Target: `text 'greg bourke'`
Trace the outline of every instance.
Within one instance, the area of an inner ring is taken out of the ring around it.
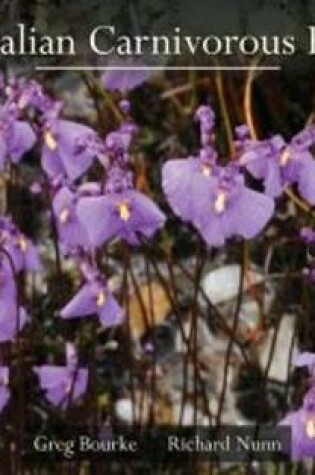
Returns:
[[[120,34],[114,25],[98,25],[90,31],[86,40],[86,48],[98,56],[109,56],[114,55],[123,57],[134,56],[160,56],[175,57],[184,54],[193,56],[203,54],[209,56],[223,55],[228,56],[239,54],[246,56],[253,56],[259,54],[270,56],[290,56],[302,49],[307,55],[315,55],[315,25],[306,26],[306,43],[303,39],[303,46],[295,35],[255,35],[249,34],[242,36],[236,35],[186,35],[178,25],[169,34],[153,35],[134,35]],[[27,26],[23,23],[17,23],[11,34],[0,35],[0,56],[8,57],[21,56],[74,56],[78,54],[77,39],[71,35],[53,35],[39,33],[34,26]],[[79,43],[82,49],[82,42]]]

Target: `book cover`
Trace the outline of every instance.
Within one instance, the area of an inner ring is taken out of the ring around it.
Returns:
[[[130,474],[236,474],[313,473],[315,450],[315,219],[314,102],[315,2],[311,0],[194,0],[153,1],[145,0],[67,0],[0,1],[0,475],[68,474],[77,475]]]

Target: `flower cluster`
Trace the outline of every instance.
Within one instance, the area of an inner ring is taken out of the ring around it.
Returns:
[[[246,239],[252,238],[260,232],[272,217],[274,210],[274,199],[250,189],[245,184],[244,177],[237,162],[233,162],[225,167],[219,166],[217,154],[213,146],[212,137],[214,122],[214,114],[210,108],[202,106],[197,110],[196,117],[200,124],[201,146],[198,156],[185,159],[170,160],[163,166],[163,188],[172,209],[181,219],[192,224],[199,232],[208,245],[218,247],[224,245],[226,240],[234,236],[240,236]]]
[[[103,327],[111,327],[121,324],[123,317],[123,311],[120,307],[110,291],[104,280],[97,270],[92,268],[87,264],[81,266],[86,281],[83,286],[67,305],[60,311],[61,318],[68,319],[88,316],[97,314]]]
[[[45,395],[48,401],[52,404],[59,407],[66,408],[72,400],[74,401],[84,394],[86,390],[88,382],[88,369],[78,367],[78,358],[76,350],[72,343],[66,343],[66,365],[64,366],[43,365],[34,369],[35,372],[38,376],[41,388],[45,391]]]
[[[241,158],[241,162],[250,173],[256,178],[263,181],[266,194],[272,197],[276,197],[280,196],[284,189],[291,185],[296,184],[299,192],[302,197],[311,204],[315,205],[315,189],[314,185],[315,175],[315,162],[309,150],[315,142],[315,126],[309,125],[291,139],[288,144],[279,134],[270,139],[258,141],[251,140],[245,137],[243,142],[244,152]]]
[[[25,309],[19,303],[17,297],[17,288],[16,279],[18,275],[23,272],[39,270],[40,266],[39,256],[36,248],[32,242],[21,232],[17,228],[10,218],[1,218],[0,221],[0,315],[0,342],[10,341],[14,339],[18,331],[22,329],[26,323],[28,318]]]
[[[64,320],[92,318],[104,328],[115,328],[123,322],[125,314],[105,272],[99,264],[103,252],[114,243],[122,243],[125,247],[138,246],[155,236],[165,225],[166,216],[152,198],[137,189],[132,162],[132,148],[138,129],[131,116],[130,103],[125,99],[119,102],[121,121],[118,127],[101,137],[91,126],[68,120],[62,115],[63,103],[48,96],[38,82],[13,80],[0,86],[0,172],[15,169],[36,145],[40,153],[40,161],[48,198],[56,248],[66,258],[74,259],[80,269],[81,283],[72,296],[58,311],[58,317]],[[312,205],[315,204],[315,162],[310,152],[315,140],[315,127],[310,125],[287,142],[279,135],[263,140],[252,140],[245,125],[236,128],[235,153],[231,160],[221,160],[215,146],[215,114],[210,107],[201,104],[194,117],[200,128],[200,145],[197,152],[185,158],[170,158],[162,167],[162,188],[169,206],[180,220],[192,226],[208,246],[221,247],[234,238],[251,239],[260,234],[274,216],[276,200],[288,186],[295,186],[302,198]],[[0,342],[10,342],[18,337],[29,319],[18,291],[19,279],[42,269],[36,245],[19,230],[10,217],[9,210],[4,210],[4,216],[0,217]],[[87,391],[89,375],[88,370],[80,367],[78,353],[73,343],[66,343],[66,364],[61,366],[47,364],[33,368],[45,396],[52,405],[65,409]],[[291,425],[293,432],[293,458],[299,458],[314,453],[315,424],[315,355],[303,354],[295,362],[296,366],[307,366],[311,374],[311,387],[305,396],[302,407],[286,416],[282,423]],[[101,78],[107,90],[132,90],[145,80],[145,74],[125,75],[109,72]],[[10,399],[10,368],[3,363],[0,367],[0,412]],[[261,181],[264,191],[260,192],[248,185],[249,174]],[[315,241],[315,231],[303,230],[301,235],[310,245]]]
[[[307,457],[313,457],[315,450],[315,353],[304,352],[295,357],[294,366],[299,368],[304,367],[308,368],[310,387],[304,396],[302,406],[298,409],[292,412],[288,413],[280,423],[280,425],[289,426],[291,429],[292,442],[291,440],[291,456],[293,460],[305,459]]]
[[[128,100],[121,100],[120,106],[124,119],[119,128],[102,138],[88,126],[61,118],[62,102],[54,100],[45,93],[40,85],[34,81],[27,82],[11,81],[2,90],[0,166],[2,170],[12,165],[16,165],[35,144],[39,144],[41,156],[41,166],[52,202],[52,218],[57,232],[58,246],[64,255],[76,258],[82,272],[83,284],[69,302],[58,313],[64,319],[98,316],[101,325],[106,328],[119,325],[123,321],[124,312],[111,292],[105,276],[97,268],[94,258],[96,250],[114,240],[120,239],[131,245],[139,245],[142,238],[151,238],[163,225],[166,218],[152,200],[135,189],[130,164],[129,149],[137,129],[130,116],[130,106]],[[4,216],[0,221],[1,266],[0,273],[0,342],[15,339],[28,319],[25,309],[20,306],[17,292],[17,278],[19,273],[38,271],[40,267],[38,252],[31,240],[18,230],[10,218]],[[67,362],[65,367],[45,365],[34,369],[49,402],[64,408],[71,392],[71,401],[75,400],[86,391],[88,371],[77,368],[77,357],[73,344],[66,344]],[[99,160],[104,171],[100,182],[90,182],[87,175],[95,160]],[[3,394],[1,410],[9,399],[8,380],[9,374],[4,366],[1,388]]]

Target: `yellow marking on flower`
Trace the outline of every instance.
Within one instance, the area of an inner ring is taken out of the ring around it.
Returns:
[[[47,130],[44,134],[44,139],[47,146],[50,150],[54,151],[57,147],[57,143],[54,137],[51,132]]]
[[[19,242],[20,249],[24,252],[26,252],[28,245],[26,239],[24,237],[20,237]]]
[[[211,174],[211,167],[204,165],[202,165],[202,173],[205,177],[209,177]]]
[[[226,201],[226,194],[222,191],[220,191],[217,196],[216,200],[215,201],[214,208],[216,213],[219,214],[223,213],[225,209]]]
[[[120,203],[119,206],[119,213],[120,217],[123,221],[127,222],[130,217],[130,210],[127,204],[125,203]]]
[[[312,439],[315,438],[315,423],[314,419],[308,419],[306,422],[306,426],[305,428],[307,436]]]
[[[287,147],[281,154],[280,157],[280,166],[282,167],[286,166],[290,159],[291,159],[291,154]]]
[[[1,383],[3,384],[1,385],[8,386],[9,384],[9,380],[8,375],[5,374],[2,378]]]
[[[106,296],[104,291],[102,289],[98,294],[97,299],[97,303],[96,301],[97,307],[101,307],[105,304],[106,300]]]
[[[64,224],[68,221],[70,213],[68,209],[66,208],[62,210],[59,215],[59,219],[62,224]]]

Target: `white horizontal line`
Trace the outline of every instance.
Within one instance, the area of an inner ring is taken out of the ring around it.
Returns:
[[[91,66],[87,65],[81,66],[62,66],[40,65],[35,66],[36,71],[249,71],[253,70],[260,71],[276,71],[281,70],[281,66],[278,65],[274,66],[245,66],[241,65],[231,66]]]

